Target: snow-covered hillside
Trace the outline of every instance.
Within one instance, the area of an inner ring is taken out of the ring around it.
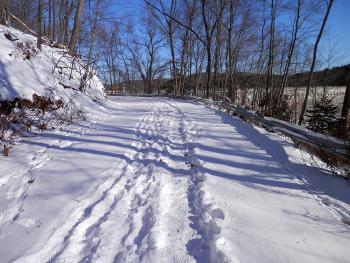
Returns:
[[[80,59],[68,56],[65,50],[54,48],[44,45],[42,47],[42,51],[36,50],[36,38],[32,36],[15,29],[0,25],[0,100],[11,100],[17,97],[31,100],[34,93],[40,96],[49,96],[67,103],[74,103],[76,107],[84,107],[88,110],[91,103],[91,99],[98,100],[103,98],[103,85],[95,74],[89,82],[85,93],[77,91],[80,85],[82,77],[84,73],[83,65]]]
[[[348,218],[350,207],[350,185],[348,180],[327,175],[327,171],[311,167],[303,161],[309,157],[279,137],[245,123],[238,119],[196,103],[162,98],[145,98],[117,97],[95,111],[94,118],[68,127],[61,131],[46,131],[40,136],[25,139],[14,149],[9,157],[0,156],[0,262],[217,262],[350,262],[350,228]]]

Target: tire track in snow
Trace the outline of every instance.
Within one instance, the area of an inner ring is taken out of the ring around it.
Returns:
[[[103,226],[107,222],[112,218],[120,211],[118,205],[120,201],[129,201],[132,205],[129,211],[134,211],[139,210],[148,203],[148,199],[152,196],[156,196],[155,190],[159,189],[159,184],[155,183],[155,179],[152,175],[152,165],[143,165],[142,160],[147,160],[147,154],[136,153],[131,164],[126,164],[121,168],[113,167],[104,172],[109,174],[108,179],[97,188],[94,196],[86,198],[81,205],[81,209],[68,218],[66,224],[56,230],[48,241],[48,245],[42,250],[25,259],[31,258],[34,261],[40,261],[59,262],[63,261],[86,262],[93,261],[100,246],[103,240],[101,236],[105,237]],[[142,213],[142,223],[134,242],[138,247],[137,253],[142,254],[140,251],[143,243],[149,236],[148,230],[150,229],[153,223],[148,219],[152,217],[153,206],[149,205]],[[140,127],[155,113],[152,113],[141,118],[139,125]],[[147,142],[150,146],[152,142]],[[124,171],[120,174],[120,169]],[[154,119],[149,122],[153,123]]]
[[[214,246],[221,229],[216,228],[215,236],[209,231],[210,227],[216,226],[216,219],[222,217],[221,210],[213,208],[204,202],[202,185],[200,181],[200,167],[195,167],[196,159],[194,153],[194,135],[190,135],[195,128],[180,109],[165,101],[159,101],[151,111],[142,116],[136,126],[135,131],[138,142],[135,146],[138,150],[132,158],[131,163],[124,163],[118,167],[114,166],[105,171],[107,179],[97,187],[92,196],[87,195],[83,197],[79,208],[66,218],[66,222],[55,229],[42,250],[22,258],[18,261],[48,262],[119,262],[152,261],[159,259],[166,255],[171,262],[191,262],[191,255],[197,260],[208,255],[212,257],[221,255]],[[166,177],[164,168],[173,162],[174,166]],[[169,198],[169,194],[173,196],[172,201],[162,202],[161,199]],[[163,254],[158,253],[163,247]],[[188,218],[189,212],[193,215]],[[174,155],[178,158],[174,161]],[[176,210],[172,211],[175,206]]]
[[[104,189],[101,196],[96,201],[85,207],[83,214],[75,224],[70,229],[63,239],[63,243],[60,245],[61,249],[50,258],[49,262],[73,261],[82,262],[90,262],[91,257],[96,250],[99,244],[99,233],[101,224],[107,220],[110,214],[122,198],[124,192],[123,181],[125,181],[125,176],[126,166],[125,166],[122,173],[118,176],[120,170],[116,167],[112,167],[107,171],[114,180],[108,188]]]
[[[110,175],[108,179],[98,187],[97,192],[100,194],[94,202],[88,201],[88,205],[84,209],[80,217],[74,225],[70,226],[69,231],[66,227],[63,231],[58,232],[61,237],[58,239],[62,239],[62,234],[67,233],[64,237],[59,250],[54,253],[50,258],[49,262],[63,261],[86,262],[91,262],[101,242],[101,237],[102,225],[110,219],[118,204],[122,199],[125,193],[128,183],[129,164],[124,162],[118,166],[114,165],[109,169],[104,172]],[[95,130],[98,125],[96,121],[92,121],[91,128]],[[89,133],[90,129],[85,132]]]
[[[107,220],[110,213],[115,206],[123,191],[119,192],[117,183],[121,180],[122,176],[126,171],[128,166],[124,161],[118,166],[114,165],[103,173],[109,173],[108,179],[95,187],[92,197],[90,193],[83,197],[78,209],[75,208],[67,218],[63,225],[54,228],[52,233],[45,244],[44,249],[37,247],[38,251],[22,257],[17,260],[19,262],[26,262],[29,260],[33,262],[54,262],[63,257],[65,253],[68,254],[72,247],[73,242],[78,243],[77,248],[84,248],[85,246],[89,248],[93,251],[95,247],[95,238],[93,238],[94,234],[98,233],[100,224]],[[56,140],[51,143],[49,147],[56,146],[60,148],[64,148],[72,145],[73,143],[69,140]],[[81,230],[86,227],[86,234],[85,238],[82,238],[84,245],[80,244],[78,241],[82,236]],[[94,120],[89,128],[96,128],[97,124]],[[70,257],[77,258],[76,251],[70,254]],[[64,136],[70,136],[72,133],[68,131],[64,132]],[[83,132],[77,134],[78,137],[85,134],[84,130]],[[100,209],[101,215],[96,215],[98,209]],[[73,132],[77,132],[82,129],[80,127]],[[122,170],[120,177],[117,176],[117,171],[119,174]],[[100,208],[104,206],[106,206],[106,210]],[[89,133],[90,129],[86,132]],[[109,210],[107,207],[109,204]]]
[[[113,167],[103,172],[111,174],[108,179],[96,187],[93,195],[91,198],[91,193],[87,194],[81,203],[79,208],[74,210],[68,217],[63,225],[56,227],[50,237],[38,252],[24,256],[16,261],[19,262],[53,262],[69,260],[70,261],[79,262],[79,249],[83,249],[83,245],[79,243],[84,235],[86,230],[91,226],[90,231],[98,228],[98,223],[102,223],[103,219],[108,216],[108,204],[111,209],[119,197],[113,195],[117,184],[121,177],[113,176],[113,172],[117,171],[121,168],[124,172],[123,167]],[[77,245],[76,249],[73,253],[71,250],[73,244]],[[106,211],[102,209],[104,213],[101,215],[98,214],[104,206],[106,207]]]

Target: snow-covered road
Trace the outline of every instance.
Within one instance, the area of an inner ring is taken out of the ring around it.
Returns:
[[[155,98],[118,97],[113,99],[106,106],[95,109],[95,115],[88,120],[68,127],[61,131],[46,132],[40,136],[25,139],[11,151],[10,158],[0,156],[0,262],[232,262],[350,262],[350,228],[348,224],[350,207],[350,184],[347,180],[326,175],[319,170],[308,166],[303,161],[303,154],[281,138],[245,123],[240,120],[192,102]]]

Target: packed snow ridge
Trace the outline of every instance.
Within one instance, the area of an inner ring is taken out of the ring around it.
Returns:
[[[102,85],[96,77],[92,80],[90,94],[78,92],[70,88],[64,88],[60,83],[75,88],[79,83],[79,75],[70,78],[64,67],[56,74],[51,67],[60,60],[49,46],[29,60],[14,56],[17,45],[2,36],[7,29],[2,27],[0,37],[1,51],[1,99],[10,99],[17,96],[30,98],[33,93],[43,96],[47,87],[54,87],[57,96],[63,100],[75,96],[76,102],[87,112],[86,119],[56,130],[46,130],[41,135],[23,138],[12,150],[9,157],[0,156],[0,262],[215,262],[348,262],[350,255],[350,184],[348,180],[332,176],[326,169],[312,167],[309,154],[295,148],[281,137],[245,123],[238,119],[195,102],[163,98],[116,97],[100,103],[94,103],[96,97],[102,97]],[[18,31],[10,30],[17,37],[34,39]]]

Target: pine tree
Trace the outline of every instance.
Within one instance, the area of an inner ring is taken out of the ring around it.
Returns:
[[[324,133],[329,129],[331,125],[336,119],[337,110],[337,106],[335,106],[333,100],[335,98],[329,98],[326,94],[319,99],[314,102],[312,109],[307,111],[307,115],[308,119],[307,128],[312,130],[316,132]]]

